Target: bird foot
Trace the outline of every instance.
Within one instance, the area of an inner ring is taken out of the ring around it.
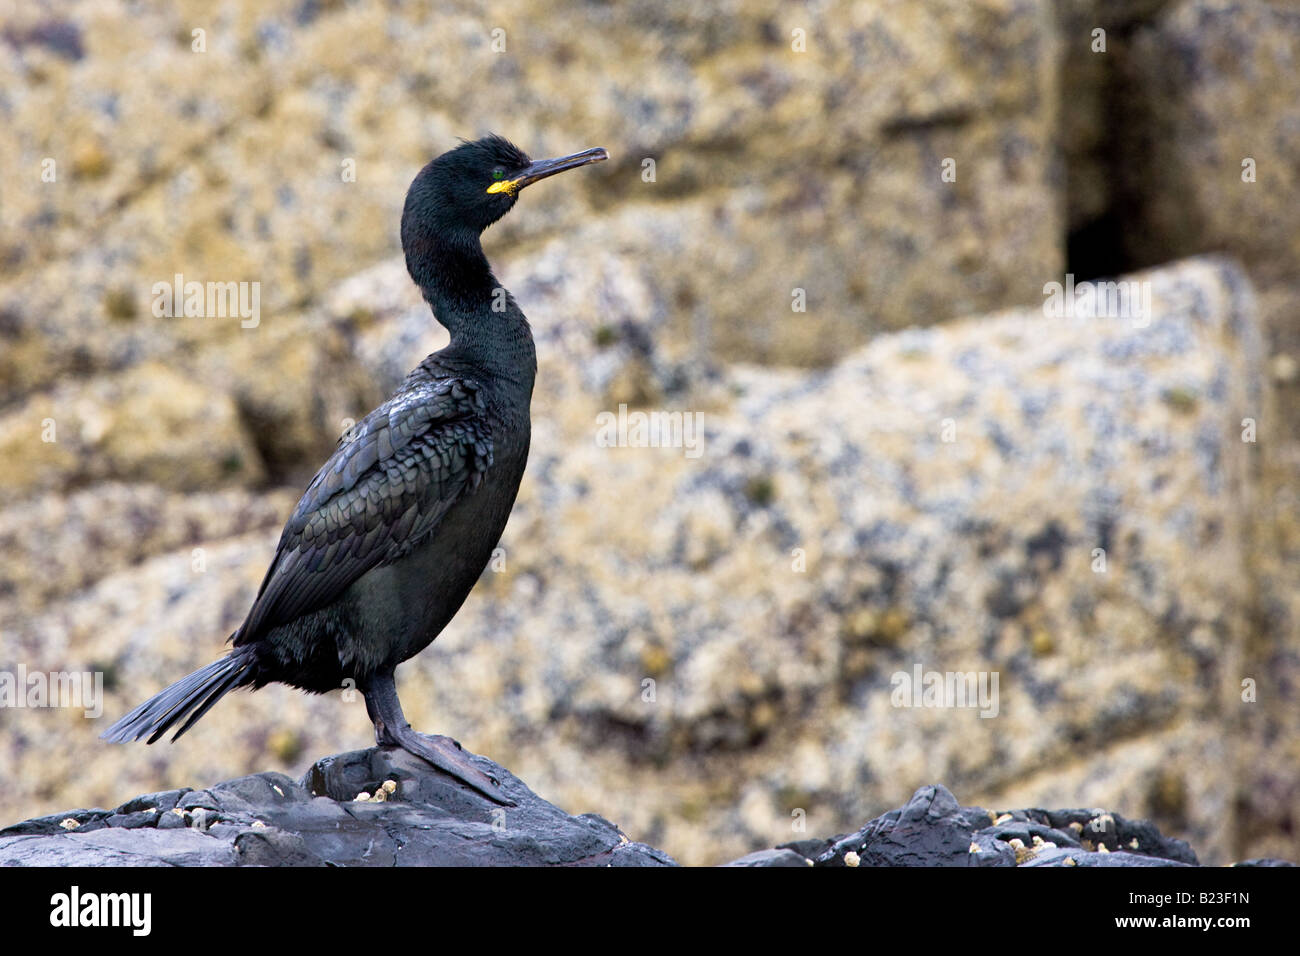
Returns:
[[[516,806],[515,802],[505,795],[499,780],[481,770],[473,764],[458,742],[448,736],[426,735],[414,731],[402,713],[391,672],[372,675],[364,690],[368,713],[374,725],[376,742],[381,746],[397,746],[426,761],[493,802],[508,806]]]
[[[481,770],[470,761],[458,742],[448,736],[420,734],[408,726],[401,732],[394,732],[385,726],[383,736],[379,743],[383,746],[397,746],[420,758],[494,802],[507,806],[515,806],[516,802],[506,796],[497,778]]]
[[[414,736],[430,742],[431,746],[437,747],[445,752],[456,751],[463,752],[463,747],[457,740],[445,735],[426,734],[415,731],[407,724],[405,729]],[[377,723],[375,730],[376,745],[383,746],[403,747],[398,737],[389,730],[385,724]]]

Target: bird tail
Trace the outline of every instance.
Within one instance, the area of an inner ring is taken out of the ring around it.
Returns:
[[[148,743],[153,744],[181,719],[191,715],[171,739],[177,740],[220,699],[231,690],[254,683],[256,655],[248,648],[237,650],[183,678],[140,705],[112,725],[100,738],[114,742],[126,742],[140,739],[150,733]]]

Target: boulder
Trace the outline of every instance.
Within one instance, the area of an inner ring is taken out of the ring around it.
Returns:
[[[230,395],[156,361],[139,365],[120,375],[101,375],[87,381],[73,379],[26,399],[0,414],[0,484],[16,496],[30,496],[41,492],[70,491],[97,481],[156,483],[182,491],[256,484],[266,478],[262,459]]]
[[[806,841],[796,846],[810,854],[813,866],[845,867],[870,866],[1198,866],[1196,855],[1184,841],[1165,838],[1148,821],[1129,821],[1122,816],[1101,810],[1048,811],[1037,809],[993,813],[978,807],[960,807],[953,794],[940,784],[919,788],[907,804],[872,821],[854,833],[832,839],[823,848]]]
[[[1123,238],[1131,261],[1149,265],[1176,256],[1218,251],[1233,255],[1245,266],[1258,290],[1262,320],[1283,402],[1294,405],[1300,398],[1300,249],[1293,212],[1300,207],[1300,180],[1294,159],[1300,149],[1300,10],[1291,4],[1258,0],[1186,0],[1168,5],[1127,39],[1116,106],[1116,178],[1128,211]],[[1294,448],[1300,432],[1295,416],[1285,416],[1278,426]]]
[[[503,791],[517,805],[503,808],[477,795],[403,751],[375,748],[321,759],[297,782],[282,774],[262,773],[227,781],[200,791],[182,789],[138,797],[112,811],[74,811],[23,822],[0,830],[0,865],[160,866],[670,866],[675,862],[659,850],[628,840],[614,825],[596,815],[570,816],[537,796],[512,774],[480,756],[475,761],[501,781]]]

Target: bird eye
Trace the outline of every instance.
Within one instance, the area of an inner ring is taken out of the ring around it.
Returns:
[[[492,175],[494,180],[501,180],[504,176],[504,171],[503,167],[497,167],[493,170]]]

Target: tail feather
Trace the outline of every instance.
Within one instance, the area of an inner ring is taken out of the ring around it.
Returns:
[[[173,742],[185,733],[219,700],[227,693],[239,685],[239,679],[243,674],[243,670],[235,670],[227,677],[219,682],[211,691],[201,705],[197,707],[173,737]],[[155,733],[150,739],[150,743],[154,742],[166,731],[165,727]]]
[[[117,742],[136,741],[149,734],[148,744],[154,743],[179,721],[189,715],[188,719],[172,738],[174,742],[229,691],[252,682],[255,659],[251,652],[238,650],[194,672],[149,699],[120,719],[101,735],[102,739]]]

